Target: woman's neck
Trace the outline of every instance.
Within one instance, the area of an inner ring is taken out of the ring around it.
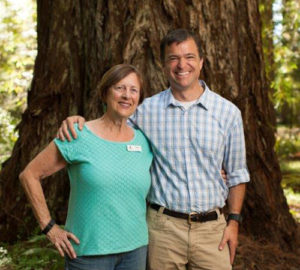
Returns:
[[[107,129],[113,132],[120,133],[124,132],[125,131],[129,128],[127,124],[127,119],[123,118],[112,117],[112,116],[107,113],[106,113],[100,118],[99,119],[99,124],[100,126],[104,126]]]
[[[91,131],[93,132],[100,137],[107,140],[114,141],[124,142],[132,140],[134,137],[134,133],[133,129],[128,126],[126,118],[121,119],[112,117],[106,113],[102,116],[102,117],[95,120],[89,121],[87,124]]]

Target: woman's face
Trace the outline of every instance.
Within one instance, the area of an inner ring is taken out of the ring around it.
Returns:
[[[125,77],[117,83],[111,87],[108,91],[106,99],[107,109],[107,113],[112,114],[115,116],[123,118],[127,118],[134,113],[138,105],[140,96],[140,81],[135,73],[131,73]]]

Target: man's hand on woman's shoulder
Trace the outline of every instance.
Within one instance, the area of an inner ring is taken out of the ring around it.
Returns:
[[[85,119],[84,117],[75,115],[77,116],[71,116],[66,118],[62,123],[57,133],[56,137],[63,141],[66,139],[69,141],[73,140],[72,139],[71,136],[69,132],[71,132],[72,135],[75,140],[77,137],[77,135],[74,126],[75,123],[78,123],[78,127],[81,131],[85,123]]]

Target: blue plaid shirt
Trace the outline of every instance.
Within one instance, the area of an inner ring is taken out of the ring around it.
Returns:
[[[205,91],[198,100],[186,110],[173,96],[170,89],[166,90],[146,99],[138,108],[136,112],[132,117],[133,122],[141,129],[151,142],[154,158],[151,170],[152,184],[148,197],[148,202],[158,204],[175,211],[188,213],[193,211],[204,212],[219,207],[224,207],[230,187],[249,181],[249,175],[247,170],[243,126],[241,114],[238,108],[230,102],[210,90],[203,81],[200,81]],[[226,184],[220,175],[222,167],[226,170],[228,179]]]

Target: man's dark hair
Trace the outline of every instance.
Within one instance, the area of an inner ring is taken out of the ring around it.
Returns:
[[[165,50],[167,46],[169,46],[173,43],[179,44],[180,43],[189,39],[193,39],[195,42],[197,46],[198,51],[200,58],[203,58],[203,55],[200,41],[197,35],[196,35],[192,32],[186,29],[176,29],[168,32],[167,34],[162,40],[160,44],[160,55],[162,63],[164,63],[165,54]]]

